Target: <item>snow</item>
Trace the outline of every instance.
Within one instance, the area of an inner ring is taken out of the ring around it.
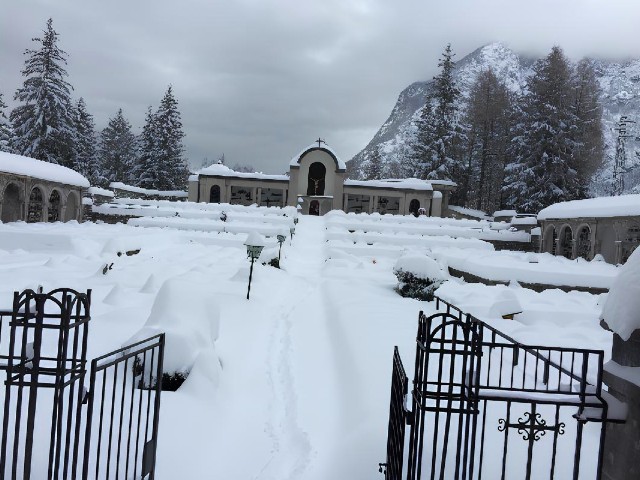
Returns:
[[[510,289],[504,289],[496,297],[489,310],[489,314],[493,317],[503,317],[510,315],[522,313],[522,308],[515,293]]]
[[[533,226],[537,225],[537,218],[533,216],[528,216],[524,217],[515,217],[511,219],[510,224],[513,225],[518,225]]]
[[[602,311],[602,319],[606,322],[610,329],[616,333],[624,340],[628,340],[635,330],[640,329],[640,249],[636,249],[631,255],[625,264],[619,268],[619,272],[616,278],[614,279]]]
[[[26,176],[49,181],[85,188],[90,186],[89,181],[82,175],[69,168],[51,163],[38,160],[32,158],[0,151],[0,172]]]
[[[424,222],[419,218],[333,213],[324,217],[301,216],[294,237],[283,244],[281,270],[255,262],[249,302],[246,298],[250,262],[243,244],[249,232],[268,227],[277,231],[290,226],[295,210],[130,199],[109,204],[124,209],[165,212],[167,217],[143,217],[139,219],[175,220],[243,226],[244,233],[210,232],[179,228],[85,223],[0,224],[0,310],[11,307],[12,291],[42,285],[46,291],[61,286],[93,290],[88,352],[90,360],[152,332],[167,331],[167,366],[191,372],[180,390],[162,393],[156,479],[203,478],[210,474],[213,465],[219,478],[293,479],[369,478],[385,455],[393,345],[398,345],[408,374],[412,378],[418,312],[435,313],[435,304],[402,297],[393,290],[398,283],[393,271],[399,257],[429,253],[440,263],[466,251],[471,258],[483,255],[508,255],[477,238],[463,236],[488,227],[488,222],[441,218]],[[517,286],[489,286],[450,279],[436,293],[523,343],[604,350],[608,361],[612,334],[598,326],[603,296],[551,289],[540,293]],[[503,320],[493,309],[505,291],[511,292],[522,308],[514,320]],[[350,239],[349,227],[366,225],[386,230],[373,245]],[[600,437],[586,424],[583,442],[597,445]],[[456,231],[459,237],[425,234],[424,228]],[[503,439],[494,427],[487,430],[487,446]],[[227,223],[214,220],[223,209],[229,216]],[[582,273],[599,274],[588,261]],[[526,254],[514,254],[520,263],[528,263]],[[265,249],[278,247],[273,236]],[[118,253],[139,249],[139,253],[129,256]],[[336,233],[345,239],[329,240]],[[46,469],[46,460],[35,459]],[[113,266],[103,274],[105,263]]]
[[[171,191],[164,191],[153,189],[147,189],[139,187],[128,185],[121,182],[113,182],[108,186],[111,188],[144,195],[166,197],[186,198],[189,194],[187,192],[179,190]]]
[[[242,178],[266,180],[270,180],[289,181],[289,177],[286,175],[275,175],[259,173],[238,172],[233,170],[225,165],[216,163],[202,169],[197,174],[190,177],[189,180],[192,181],[197,180],[199,175],[201,175],[231,177]]]
[[[408,254],[399,258],[394,265],[394,271],[400,271],[409,272],[419,278],[427,280],[436,280],[445,279],[447,276],[440,265],[433,259],[426,255]]]
[[[262,247],[266,246],[265,240],[260,236],[260,234],[255,231],[251,231],[247,236],[246,241],[245,239],[244,245],[249,246],[255,246]]]
[[[433,191],[432,186],[430,182],[414,178],[410,178],[406,179],[394,179],[372,180],[351,180],[349,179],[344,181],[344,186],[349,187],[347,186],[387,189],[398,189],[422,191]]]
[[[480,210],[472,209],[454,205],[448,205],[449,210],[459,213],[463,215],[472,217],[476,218],[480,220],[492,220],[492,218],[484,212]]]
[[[309,150],[318,149],[323,149],[328,151],[332,153],[337,160],[338,165],[338,169],[342,170],[346,170],[346,163],[338,156],[334,150],[325,143],[324,142],[320,148],[316,141],[302,150],[289,161],[289,166],[299,166],[299,162],[300,158],[303,154]]]
[[[601,197],[556,203],[540,211],[538,215],[538,220],[581,218],[590,217],[611,217],[634,216],[640,216],[640,194],[631,194],[609,197]]]
[[[102,188],[100,187],[92,186],[87,189],[88,193],[92,195],[96,195],[113,198],[115,195],[113,191]]]
[[[518,213],[514,210],[498,210],[493,213],[493,218],[500,217],[515,217]]]
[[[606,371],[639,387],[640,387],[640,367],[635,367],[623,366],[612,360],[609,360],[604,366],[605,371]]]

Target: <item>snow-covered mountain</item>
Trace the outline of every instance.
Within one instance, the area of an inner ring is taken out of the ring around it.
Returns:
[[[592,193],[599,195],[608,195],[613,174],[617,132],[614,130],[621,115],[626,115],[632,120],[640,121],[640,60],[618,63],[597,59],[595,63],[602,91],[603,121],[606,145],[606,157],[603,169],[594,176],[592,183]],[[434,81],[430,80],[415,82],[402,91],[390,115],[366,147],[351,159],[348,165],[350,175],[355,178],[361,176],[362,168],[375,148],[379,148],[382,159],[386,166],[385,175],[394,176],[394,167],[408,152],[408,147],[412,142],[416,132],[415,121],[419,115]],[[480,48],[466,56],[457,62],[454,75],[462,93],[462,106],[479,72],[490,67],[504,82],[513,93],[522,93],[526,86],[526,81],[531,72],[531,66],[535,59],[517,54],[501,43],[494,43]],[[625,191],[640,190],[640,172],[632,172],[626,174]],[[636,141],[632,138],[627,141],[627,155],[629,164],[634,162]]]

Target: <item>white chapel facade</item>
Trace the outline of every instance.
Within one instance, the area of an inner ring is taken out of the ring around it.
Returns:
[[[323,215],[332,210],[360,213],[416,214],[421,213],[432,216],[444,216],[447,212],[450,192],[456,188],[456,183],[447,181],[428,181],[416,179],[398,179],[359,181],[346,179],[346,165],[329,146],[318,140],[290,160],[288,175],[271,175],[259,173],[236,172],[222,164],[214,164],[189,177],[189,201],[198,202],[269,206],[292,206],[301,205],[301,214]]]

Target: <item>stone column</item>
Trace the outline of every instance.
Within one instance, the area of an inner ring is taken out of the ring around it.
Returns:
[[[606,434],[603,459],[603,480],[627,480],[640,478],[640,375],[636,372],[640,372],[640,330],[636,330],[626,342],[620,336],[614,333],[612,360],[605,367],[603,379],[608,388],[608,392],[619,400],[627,404],[628,409],[626,423],[608,423],[606,427]]]

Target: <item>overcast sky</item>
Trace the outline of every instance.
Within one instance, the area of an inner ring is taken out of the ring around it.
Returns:
[[[22,84],[23,51],[34,46],[30,38],[40,36],[50,16],[59,35],[59,44],[68,54],[68,79],[75,89],[73,97],[83,96],[100,130],[120,106],[138,134],[141,129],[147,105],[157,106],[168,84],[172,84],[182,112],[187,157],[195,167],[206,157],[213,161],[224,152],[228,164],[250,164],[268,173],[283,173],[291,156],[320,136],[346,161],[365,146],[389,114],[401,90],[414,81],[430,79],[436,72],[437,59],[447,42],[451,42],[458,59],[486,43],[501,41],[520,53],[545,54],[556,43],[573,59],[586,55],[621,58],[640,57],[640,1],[634,0],[187,0],[38,0],[2,0],[0,4],[0,89],[11,108],[14,91]]]

